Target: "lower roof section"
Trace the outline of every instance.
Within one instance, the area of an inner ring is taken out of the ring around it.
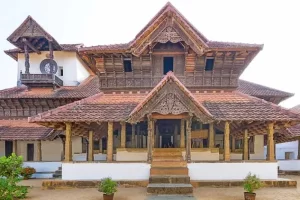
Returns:
[[[0,120],[0,140],[52,140],[57,136],[63,133],[61,132],[63,131],[57,131],[37,124],[29,123],[28,122],[27,117],[26,119],[14,120],[12,119]]]
[[[7,89],[0,90],[0,99],[13,99],[28,98],[35,99],[44,98],[42,99],[49,98],[79,98],[79,99],[88,97],[100,93],[99,84],[99,80],[97,75],[93,75],[89,77],[78,86],[74,86],[62,87],[58,89],[54,90],[50,88],[33,88],[29,90],[26,86],[15,87]],[[269,101],[277,104],[278,103],[294,95],[293,94],[264,86],[254,83],[243,80],[239,80],[239,85],[237,91]]]
[[[105,93],[100,93],[82,100],[51,110],[29,118],[29,122],[96,122],[119,121],[127,121],[130,114],[135,108],[138,105],[148,96],[148,92],[113,92],[109,94]],[[206,91],[202,92],[188,93],[202,106],[207,110],[207,114],[211,115],[214,121],[296,121],[300,121],[299,115],[289,111],[274,104],[240,92],[238,90],[225,92],[224,91],[207,93]],[[165,76],[175,76],[172,72]],[[188,90],[185,86],[180,83],[184,90]],[[165,78],[157,85],[164,83]],[[174,81],[176,79],[170,79],[170,81]]]

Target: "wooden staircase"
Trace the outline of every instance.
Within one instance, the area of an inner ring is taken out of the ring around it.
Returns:
[[[147,188],[147,193],[158,194],[193,194],[193,188],[190,182],[190,178],[188,174],[187,162],[183,160],[182,153],[181,149],[171,148],[163,148],[161,149],[154,149],[153,153],[151,166],[150,173],[149,184]]]

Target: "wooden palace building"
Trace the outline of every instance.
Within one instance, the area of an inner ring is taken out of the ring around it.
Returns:
[[[86,47],[82,44],[60,44],[30,16],[8,37],[8,41],[18,47],[4,52],[18,62],[18,86],[0,91],[0,155],[8,155],[13,152],[23,156],[25,161],[55,161],[62,165],[63,179],[96,179],[109,175],[116,179],[147,179],[151,175],[172,173],[168,167],[176,166],[174,173],[188,173],[191,179],[217,179],[220,173],[208,171],[217,165],[224,179],[241,179],[251,170],[267,180],[277,178],[277,164],[275,156],[275,144],[296,139],[291,134],[287,134],[284,130],[300,122],[300,115],[295,112],[279,107],[280,102],[292,96],[292,94],[238,79],[245,69],[262,49],[264,45],[213,41],[208,39],[200,32],[171,4],[167,3],[129,43]],[[267,152],[263,151],[267,144]]]

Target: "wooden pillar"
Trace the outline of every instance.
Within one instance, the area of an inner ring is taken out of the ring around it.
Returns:
[[[93,140],[94,142],[93,137],[93,131],[90,130],[89,133],[89,143],[88,143],[89,145],[88,150],[89,148],[88,153],[88,161],[90,162],[94,160],[94,153],[93,144],[94,144]]]
[[[148,138],[147,142],[148,152],[147,161],[150,162],[152,161],[152,142],[153,126],[153,120],[150,115],[149,117],[148,115]]]
[[[267,126],[267,132],[268,136],[267,145],[267,160],[270,161],[274,161],[274,137],[273,139],[274,133],[274,123],[268,123]]]
[[[17,145],[17,140],[14,140],[13,143],[13,154],[14,152],[17,156],[18,154],[17,148],[18,150]]]
[[[178,125],[176,124],[174,128],[174,133],[173,142],[173,146],[176,147],[177,147],[177,141],[178,129]]]
[[[215,124],[211,123],[209,125],[209,148],[214,148],[215,146],[215,138],[214,125]]]
[[[230,133],[229,122],[227,121],[225,122],[224,135],[224,161],[230,161]]]
[[[191,129],[192,119],[191,117],[187,120],[186,121],[186,133],[187,137],[186,146],[186,160],[187,162],[191,162]]]
[[[298,140],[298,152],[297,159],[300,160],[300,137]]]
[[[41,140],[38,140],[37,143],[37,159],[36,157],[37,161],[42,161],[42,151]]]
[[[158,124],[155,125],[156,131],[155,129],[156,138],[155,139],[156,143],[155,147],[158,148],[160,148],[160,136],[159,131]]]
[[[132,125],[132,130],[131,143],[131,148],[135,148],[136,147],[135,142],[135,126],[137,125],[133,124]]]
[[[113,160],[113,122],[108,122],[108,130],[107,145],[107,162],[112,162]]]
[[[184,124],[185,126],[185,120],[183,119],[181,119],[181,123],[180,134],[180,148],[185,148],[185,129]]]
[[[71,130],[72,124],[69,122],[67,122],[66,125],[65,138],[66,136],[65,147],[65,161],[68,162],[72,161],[72,134]]]
[[[51,41],[48,41],[49,45],[49,57],[52,61],[54,59],[53,50],[53,46]],[[51,73],[52,73],[52,72],[51,71]]]
[[[248,134],[248,130],[246,129],[244,130],[243,141],[243,160],[249,160],[249,147]]]
[[[274,139],[274,160],[276,160],[276,139]]]
[[[101,137],[99,140],[99,153],[103,153],[103,142]]]
[[[236,140],[234,136],[232,136],[231,139],[231,149],[233,153],[235,150],[235,144]]]
[[[140,139],[140,125],[141,124],[137,125],[137,147],[140,148],[141,148]]]
[[[152,150],[154,148],[155,140],[155,128],[154,130],[155,124],[155,120],[151,120],[152,126],[151,124],[152,128],[151,126],[152,130],[151,140]]]
[[[29,70],[30,67],[29,58],[28,45],[26,44],[24,44],[24,48],[25,60],[25,74],[29,74],[30,73]]]
[[[119,123],[121,124],[121,143],[120,147],[122,148],[126,148],[126,123],[124,122]]]

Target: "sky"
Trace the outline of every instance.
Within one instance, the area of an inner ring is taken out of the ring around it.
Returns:
[[[299,10],[300,4],[299,0],[225,0],[171,0],[169,1],[201,32],[210,40],[264,44],[264,48],[250,64],[241,76],[242,79],[285,91],[295,93],[293,97],[280,104],[284,107],[290,108],[300,103],[300,84],[299,63],[300,29],[299,24],[300,14]],[[86,46],[105,44],[123,43],[131,41],[135,36],[165,4],[168,0],[45,0],[8,0],[0,2],[0,90],[15,86],[17,81],[17,62],[2,51],[15,47],[5,39],[30,15],[60,43],[82,43]]]

